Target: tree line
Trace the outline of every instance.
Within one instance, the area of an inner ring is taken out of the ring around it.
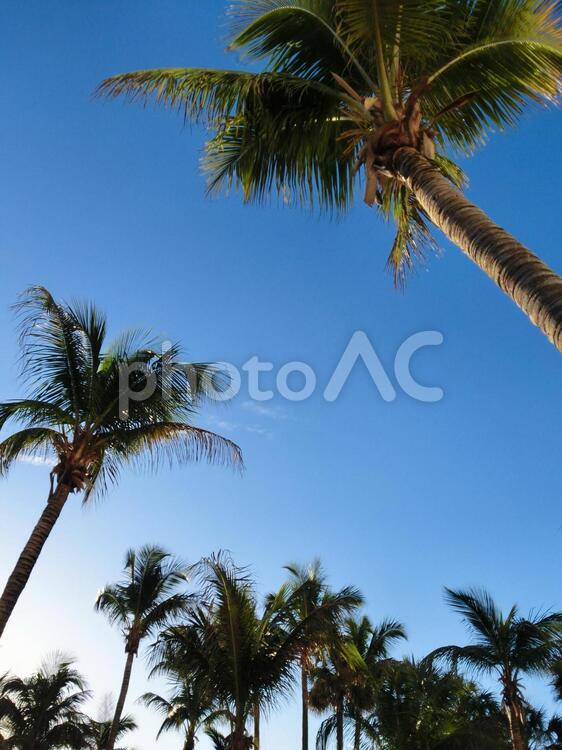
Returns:
[[[26,678],[6,675],[0,678],[0,748],[14,750],[68,748],[114,750],[137,725],[126,712],[130,678],[141,649],[145,652],[149,677],[166,677],[167,693],[146,692],[138,699],[162,717],[158,736],[174,730],[184,750],[194,750],[197,741],[206,736],[216,750],[260,750],[262,717],[269,717],[292,696],[299,694],[302,714],[302,750],[309,750],[309,716],[312,711],[322,719],[315,741],[317,750],[487,750],[542,750],[562,748],[562,719],[534,707],[524,688],[525,676],[541,676],[551,684],[555,700],[562,700],[562,612],[533,612],[524,617],[515,606],[504,615],[487,592],[445,590],[446,600],[468,626],[468,644],[441,647],[421,659],[401,658],[397,653],[408,637],[404,625],[390,618],[375,623],[365,614],[362,594],[352,586],[333,591],[320,563],[286,566],[286,580],[279,589],[261,599],[251,572],[238,566],[223,552],[189,566],[156,545],[128,551],[121,579],[100,591],[95,606],[122,633],[126,662],[113,716],[92,720],[83,710],[91,695],[72,661],[61,657]],[[478,678],[486,676],[492,689],[483,687]]]

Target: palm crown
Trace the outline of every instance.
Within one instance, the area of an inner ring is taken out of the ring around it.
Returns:
[[[137,551],[128,550],[125,560],[125,574],[121,582],[105,587],[97,596],[95,608],[104,613],[112,623],[121,627],[126,641],[126,652],[136,654],[141,641],[166,625],[170,620],[184,611],[190,602],[190,595],[177,589],[186,581],[186,570],[184,565],[162,549],[151,546],[146,546]]]
[[[155,710],[162,716],[163,720],[156,737],[158,740],[163,733],[173,730],[183,731],[185,738],[184,750],[193,750],[198,732],[204,726],[208,726],[213,719],[217,708],[217,703],[211,691],[206,675],[198,675],[194,678],[185,678],[180,668],[179,672],[170,664],[170,669],[160,668],[172,682],[173,692],[169,699],[155,693],[150,692],[143,695],[141,699],[146,706]]]
[[[29,389],[28,398],[0,404],[0,428],[10,419],[26,424],[24,428],[0,442],[0,473],[5,473],[19,457],[43,451],[57,456],[53,476],[74,491],[84,491],[86,500],[94,489],[102,491],[118,478],[124,464],[144,462],[154,465],[163,459],[182,461],[201,458],[238,464],[241,460],[239,449],[232,442],[190,424],[197,406],[213,386],[215,369],[210,365],[179,366],[177,345],[158,353],[155,341],[134,333],[125,334],[112,343],[106,342],[106,319],[96,308],[90,305],[64,305],[57,303],[45,288],[35,287],[27,291],[18,307],[21,314],[22,371]],[[145,397],[134,400],[134,392],[143,391],[149,378],[153,382]],[[133,394],[124,410],[122,398],[124,387],[129,387]]]
[[[495,675],[501,686],[503,707],[507,715],[514,750],[527,749],[527,715],[528,707],[523,692],[522,676],[527,675],[538,675],[550,672],[555,661],[560,656],[560,635],[562,631],[562,612],[532,613],[526,618],[520,615],[516,605],[505,616],[488,594],[481,590],[454,591],[446,589],[447,600],[462,617],[473,636],[473,644],[464,647],[450,646],[436,650],[431,658],[445,658],[480,673]]]
[[[518,680],[524,674],[542,674],[551,670],[554,658],[558,655],[560,643],[559,638],[562,631],[562,613],[556,612],[530,614],[527,618],[520,616],[517,606],[513,606],[506,616],[502,613],[492,599],[486,592],[474,590],[466,591],[454,591],[446,589],[446,596],[451,605],[462,616],[474,638],[473,644],[463,647],[447,647],[435,653],[450,656],[457,661],[481,672],[503,674],[506,670],[513,679]]]
[[[103,719],[93,720],[90,721],[90,744],[91,750],[106,750],[107,744],[110,736],[112,724],[112,717],[106,715]],[[116,740],[121,743],[123,738],[129,733],[137,729],[137,725],[134,719],[130,716],[123,716],[120,720],[116,735]],[[125,748],[121,747],[117,750],[125,750]]]
[[[45,662],[36,673],[27,678],[4,676],[0,681],[0,745],[4,748],[18,748],[22,750],[50,750],[56,748],[87,748],[91,730],[82,709],[90,694],[81,676],[74,667],[71,660],[57,656],[52,663]]]
[[[424,210],[406,184],[393,178],[387,158],[401,145],[413,146],[432,159],[445,176],[459,186],[465,181],[461,170],[443,154],[448,145],[469,153],[495,129],[514,124],[527,102],[553,101],[558,94],[562,60],[562,34],[555,0],[262,0],[233,0],[230,10],[232,33],[230,49],[240,51],[263,66],[262,72],[198,69],[159,69],[112,76],[100,86],[101,93],[154,100],[179,108],[187,120],[203,121],[212,132],[204,161],[211,189],[240,185],[247,200],[261,200],[274,191],[285,200],[339,210],[351,205],[358,169],[365,166],[365,200],[396,221],[398,232],[389,260],[398,280],[431,239]]]
[[[445,750],[507,750],[508,746],[503,720],[497,703],[492,695],[481,691],[472,683],[467,681],[457,673],[438,669],[430,660],[417,661],[407,659],[388,663],[377,682],[375,692],[374,713],[362,723],[365,734],[376,746],[390,750],[421,750],[425,748],[441,748]]]

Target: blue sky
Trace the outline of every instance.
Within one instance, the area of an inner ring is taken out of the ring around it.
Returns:
[[[126,548],[155,540],[191,561],[223,547],[241,564],[251,564],[263,592],[281,583],[284,563],[321,556],[335,586],[353,583],[364,591],[373,620],[393,615],[406,623],[411,639],[405,650],[421,656],[436,646],[465,640],[464,629],[443,603],[442,586],[485,585],[503,606],[562,608],[559,571],[562,560],[560,356],[535,328],[458,250],[448,244],[411,278],[404,293],[396,292],[384,268],[392,233],[362,204],[338,223],[283,207],[247,207],[235,196],[206,199],[198,161],[204,134],[167,112],[92,99],[93,87],[108,74],[147,67],[240,65],[224,56],[224,0],[27,1],[5,0],[0,9],[0,56],[3,72],[0,168],[0,330],[4,365],[0,372],[0,399],[18,396],[16,335],[10,305],[25,286],[40,282],[61,298],[93,298],[109,315],[112,332],[140,324],[173,341],[180,339],[194,360],[226,360],[240,366],[254,355],[274,363],[274,373],[262,376],[265,388],[285,362],[302,359],[315,369],[320,383],[316,395],[299,404],[277,398],[256,409],[244,388],[232,404],[207,410],[200,420],[241,443],[248,468],[243,478],[221,469],[189,467],[146,477],[130,475],[99,505],[83,511],[77,499],[68,506],[16,611],[0,650],[0,670],[30,671],[47,652],[60,648],[76,655],[98,696],[117,690],[123,659],[121,639],[91,608],[97,589],[118,575]],[[498,136],[469,162],[470,197],[562,273],[559,234],[560,112],[532,111],[517,131]],[[405,338],[421,330],[441,331],[445,343],[417,354],[412,369],[421,382],[442,387],[446,396],[437,404],[417,403],[401,392],[393,403],[384,403],[365,371],[358,366],[336,403],[325,403],[321,392],[353,332],[365,330],[390,376],[395,353]],[[0,485],[1,579],[5,579],[47,496],[46,467],[20,464]],[[266,727],[265,747],[296,747],[299,729],[293,705]],[[153,747],[157,720],[131,703],[129,708],[143,724],[133,743],[139,748]],[[147,688],[143,664],[139,663],[130,693],[133,700]],[[158,743],[165,750],[178,746],[172,735]],[[536,688],[537,702],[548,700],[548,691]]]

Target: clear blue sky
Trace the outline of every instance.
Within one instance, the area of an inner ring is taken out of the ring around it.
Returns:
[[[240,366],[254,354],[279,366],[294,359],[309,362],[324,385],[354,330],[366,331],[390,374],[395,351],[406,337],[422,329],[442,331],[445,344],[417,354],[413,370],[422,382],[443,386],[445,397],[439,404],[420,404],[403,395],[385,404],[362,368],[357,368],[338,402],[327,404],[319,392],[307,402],[291,405],[277,398],[259,410],[248,406],[244,391],[232,405],[207,411],[201,419],[241,443],[248,467],[243,479],[225,470],[194,467],[143,477],[130,476],[100,505],[83,511],[77,499],[67,508],[18,607],[0,651],[0,670],[30,671],[45,653],[58,648],[74,653],[98,695],[117,690],[123,659],[121,639],[92,608],[96,590],[119,574],[125,548],[154,540],[192,561],[219,548],[230,549],[238,563],[252,565],[263,592],[281,583],[283,563],[321,556],[335,585],[354,583],[364,591],[373,620],[389,615],[406,622],[411,638],[406,650],[421,656],[433,647],[465,639],[463,628],[443,604],[442,586],[483,585],[505,606],[561,608],[561,357],[531,324],[457,249],[444,242],[442,257],[433,257],[411,278],[405,293],[396,292],[384,267],[391,234],[372,212],[360,204],[338,224],[286,208],[244,207],[236,196],[207,199],[197,163],[204,134],[184,129],[180,119],[166,112],[91,99],[94,86],[108,74],[147,67],[239,65],[224,55],[224,0],[4,1],[0,9],[0,58],[3,73],[0,139],[0,332],[3,354],[0,399],[18,396],[16,335],[10,305],[25,286],[38,282],[64,298],[92,298],[109,313],[112,331],[143,324],[166,337],[182,340],[194,360],[228,360]],[[517,131],[498,136],[469,163],[471,197],[562,273],[559,226],[562,113],[531,112]],[[46,467],[21,464],[0,486],[1,580],[5,579],[47,496]],[[267,726],[264,747],[296,747],[299,729],[294,707]],[[142,727],[133,743],[140,749],[153,747],[156,719],[130,704]],[[139,662],[131,691],[132,700],[147,689],[143,664]],[[172,735],[159,742],[164,750],[178,746]],[[547,700],[547,691],[536,691],[537,701]]]

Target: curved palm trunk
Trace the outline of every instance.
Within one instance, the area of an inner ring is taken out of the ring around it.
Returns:
[[[6,584],[0,600],[0,639],[19,598],[28,582],[35,565],[46,542],[68,498],[71,489],[67,484],[61,483],[49,494],[48,502],[31,534]]]
[[[562,353],[562,278],[508,233],[497,225],[480,209],[468,201],[466,197],[435,169],[428,160],[412,148],[402,148],[395,153],[393,164],[396,174],[403,178],[435,225],[491,278],[527,315],[541,330]]]
[[[116,706],[113,720],[107,744],[105,750],[114,750],[114,746],[119,729],[126,698],[128,692],[133,663],[135,658],[135,654],[132,650],[127,653],[127,657],[120,692]]]
[[[304,659],[301,665],[301,684],[302,706],[302,750],[308,750],[309,742],[309,700],[308,677],[308,673]]]

